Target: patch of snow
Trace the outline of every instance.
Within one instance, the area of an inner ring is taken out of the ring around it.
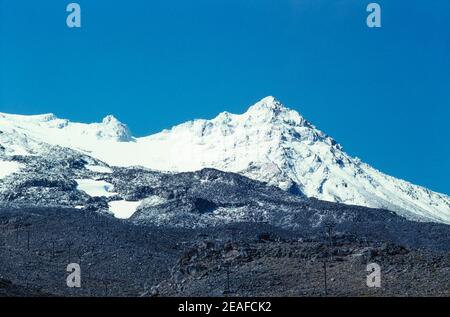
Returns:
[[[129,201],[121,200],[119,201],[113,201],[108,203],[109,207],[109,211],[113,213],[116,218],[123,219],[127,219],[131,217],[136,211],[139,206],[142,202],[143,201]]]
[[[20,169],[24,167],[24,165],[20,163],[12,161],[0,161],[0,179],[2,179],[12,174],[16,173],[20,171]]]
[[[101,181],[89,179],[76,179],[77,185],[78,183],[77,189],[83,191],[87,194],[92,197],[110,197],[118,194],[113,192],[113,185],[105,181]]]

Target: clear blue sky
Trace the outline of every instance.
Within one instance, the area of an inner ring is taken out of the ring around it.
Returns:
[[[62,117],[85,122],[99,121],[110,112],[129,125],[135,135],[146,135],[193,118],[211,118],[223,110],[238,113],[245,111],[246,107],[264,96],[273,95],[289,106],[296,109],[317,126],[343,144],[347,151],[385,172],[444,193],[450,194],[449,140],[450,129],[450,0],[381,0],[383,28],[370,29],[365,25],[367,0],[177,0],[78,1],[82,8],[82,29],[76,30],[67,28],[65,6],[72,1],[56,0],[35,1],[23,0],[0,0],[0,111],[27,114],[52,112]]]

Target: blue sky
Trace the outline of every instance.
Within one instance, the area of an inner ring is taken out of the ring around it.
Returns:
[[[82,29],[67,29],[65,7],[71,1],[55,0],[38,1],[18,0],[0,0],[0,112],[31,114],[52,112],[62,117],[85,122],[99,121],[110,112],[129,125],[136,136],[146,135],[194,118],[211,118],[223,110],[239,113],[264,96],[273,95],[308,119],[343,145],[347,152],[364,160],[382,171],[441,192],[450,194],[450,148],[449,144],[450,128],[450,0],[377,1],[382,7],[382,29],[370,29],[365,25],[367,0],[238,0],[78,1],[82,9]]]

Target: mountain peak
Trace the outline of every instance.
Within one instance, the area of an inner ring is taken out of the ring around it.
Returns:
[[[112,115],[107,115],[104,119],[103,117],[102,123],[105,124],[109,125],[110,124],[121,124],[121,123],[117,118]]]
[[[91,156],[111,165],[126,166],[142,166],[153,169],[171,172],[187,172],[210,168],[236,173],[285,189],[323,200],[392,210],[408,217],[450,223],[450,197],[423,188],[389,176],[350,156],[335,141],[306,120],[297,111],[286,107],[274,97],[268,96],[253,105],[243,114],[232,114],[225,112],[212,120],[196,120],[176,126],[170,130],[143,138],[133,138],[127,127],[113,116],[106,116],[102,122],[89,124],[71,123],[61,119],[53,120],[51,114],[38,117],[0,114],[0,130],[7,132],[0,135],[0,142],[3,147],[10,147],[9,153],[15,153],[18,146],[27,150],[28,138],[18,140],[16,130],[30,139],[89,152]]]
[[[282,122],[287,123],[291,125],[302,126],[307,126],[312,128],[313,126],[296,111],[289,108],[285,106],[278,100],[274,96],[269,96],[262,99],[258,102],[249,108],[244,115],[258,122],[269,123],[278,123]]]
[[[116,140],[120,142],[126,142],[132,140],[132,136],[130,131],[128,127],[124,123],[120,122],[117,118],[112,115],[107,115],[102,121],[102,125],[103,127],[97,134],[99,138],[112,139]]]
[[[249,108],[248,112],[250,113],[259,112],[272,112],[279,113],[284,110],[288,110],[283,104],[274,97],[272,96],[267,96]]]
[[[269,96],[263,98],[258,102],[261,103],[265,103],[269,104],[280,103],[274,96],[269,95]]]

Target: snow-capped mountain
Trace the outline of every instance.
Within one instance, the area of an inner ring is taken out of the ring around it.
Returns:
[[[57,118],[53,115],[25,116],[0,114],[0,150],[7,155],[29,155],[38,154],[46,144],[57,145],[74,149],[114,166],[129,166],[138,165],[157,170],[180,172],[195,171],[204,168],[214,168],[225,171],[238,173],[256,180],[263,181],[289,191],[323,200],[392,210],[410,219],[450,223],[450,201],[449,197],[386,175],[344,152],[342,146],[314,126],[295,111],[285,107],[273,97],[266,97],[251,107],[244,114],[236,115],[225,112],[210,120],[193,120],[151,136],[140,138],[134,138],[127,127],[112,116],[106,117],[102,123],[84,124]]]

